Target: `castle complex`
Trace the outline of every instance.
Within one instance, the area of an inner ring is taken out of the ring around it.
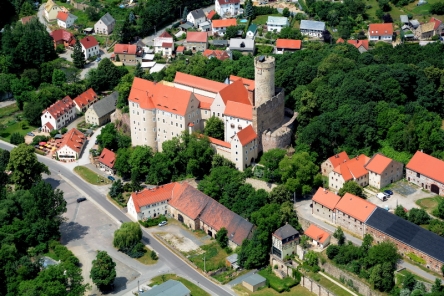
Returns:
[[[243,170],[257,158],[259,152],[279,147],[284,148],[290,144],[293,124],[296,116],[291,110],[285,108],[284,89],[275,87],[275,59],[271,57],[260,56],[255,58],[255,81],[231,75],[224,84],[183,73],[177,72],[174,82],[161,82],[157,83],[138,78],[134,79],[129,98],[132,146],[145,145],[152,147],[156,151],[161,151],[163,142],[179,135],[186,130],[190,132],[203,131],[208,119],[213,116],[220,118],[224,123],[224,140],[210,138],[213,147],[218,153],[234,162],[239,170]]]

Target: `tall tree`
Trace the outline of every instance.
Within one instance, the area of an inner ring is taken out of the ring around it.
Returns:
[[[247,0],[245,4],[245,7],[244,14],[246,18],[253,18],[254,14],[253,5],[251,0]]]
[[[144,74],[144,70],[142,68],[140,63],[138,62],[137,61],[136,67],[134,72],[134,76],[140,78],[142,78]]]
[[[208,120],[205,127],[204,132],[207,136],[221,140],[224,140],[224,122],[216,116],[211,116]]]
[[[21,7],[19,16],[22,17],[31,16],[35,14],[35,11],[32,5],[29,1],[24,1]]]
[[[77,39],[73,49],[73,52],[71,56],[73,60],[74,66],[79,69],[83,69],[85,65],[86,61],[85,60],[85,54],[83,53],[81,45],[78,39]]]
[[[227,233],[228,233],[226,228],[224,227],[222,227],[216,234],[216,240],[219,244],[221,248],[226,248],[228,245],[228,238]]]
[[[339,189],[338,195],[342,197],[347,193],[349,193],[362,198],[366,198],[365,197],[363,193],[363,189],[359,184],[354,181],[347,181],[340,190]]]
[[[182,14],[182,20],[186,20],[187,18],[188,13],[188,9],[186,5],[185,7]]]
[[[112,286],[116,277],[116,264],[108,254],[106,251],[99,251],[97,254],[96,259],[92,261],[92,267],[90,273],[90,277],[95,285],[101,290],[103,290]]]

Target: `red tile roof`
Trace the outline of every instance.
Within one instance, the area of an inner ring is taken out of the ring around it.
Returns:
[[[74,99],[75,104],[81,109],[91,103],[97,101],[98,97],[97,95],[92,88],[90,88],[78,96]]]
[[[302,42],[301,40],[283,39],[277,39],[276,42],[276,46],[277,48],[292,49],[301,49]]]
[[[232,26],[236,26],[237,24],[237,23],[236,19],[232,18],[234,19],[223,19],[213,20],[212,23],[212,27],[215,28],[220,28]]]
[[[366,40],[348,40],[347,43],[352,45],[359,49],[361,46],[365,48],[367,51],[369,47],[369,40],[365,39]]]
[[[172,36],[166,31],[163,32],[163,33],[158,36],[158,37],[171,38]]]
[[[434,30],[437,30],[441,24],[442,22],[440,20],[433,17],[432,16],[429,22],[433,22],[435,23],[434,28]]]
[[[32,20],[35,16],[33,15],[31,16],[27,16],[20,19],[20,20],[22,24],[26,24]]]
[[[237,137],[239,138],[240,143],[244,146],[251,142],[252,141],[257,138],[257,134],[256,133],[251,125],[248,125],[248,126],[237,133]]]
[[[97,46],[98,44],[97,40],[92,36],[86,36],[80,40],[80,42],[86,50],[92,47]]]
[[[429,178],[437,181],[444,184],[444,161],[437,158],[431,156],[420,151],[417,151],[411,159],[405,168],[414,171]]]
[[[62,149],[65,146],[67,146],[79,154],[85,142],[85,135],[81,132],[75,128],[73,128],[70,130],[62,136],[62,139],[58,150]]]
[[[230,58],[229,54],[226,51],[222,50],[214,50],[208,49],[203,52],[203,55],[208,58],[210,57],[214,57],[222,61]]]
[[[221,5],[232,4],[236,4],[240,3],[240,0],[218,0],[219,4]]]
[[[231,144],[229,143],[215,138],[209,137],[210,142],[213,144],[228,148],[231,148]]]
[[[214,100],[214,98],[208,97],[195,93],[194,94],[194,95],[200,103],[199,104],[199,108],[202,109],[207,109],[209,110]]]
[[[54,128],[50,122],[48,122],[44,125],[48,127],[51,132]]]
[[[370,36],[376,36],[389,35],[393,35],[393,24],[391,23],[380,23],[376,24],[370,24],[369,27],[369,32]]]
[[[199,77],[187,74],[180,72],[176,72],[176,75],[174,81],[176,83],[204,90],[215,93],[219,92],[227,86],[226,84],[214,81]]]
[[[140,213],[140,208],[145,206],[164,201],[170,200],[173,196],[174,188],[182,186],[180,184],[176,182],[148,189],[148,187],[142,191],[138,192],[132,192],[131,196],[137,213]]]
[[[321,187],[319,187],[317,191],[313,197],[312,200],[326,207],[331,210],[334,210],[336,205],[339,201],[341,197],[328,190]]]
[[[216,14],[215,10],[212,10],[208,13],[207,18],[207,19],[211,20]]]
[[[69,15],[69,13],[61,11],[59,11],[57,15],[57,19],[62,21],[66,22],[67,19]]]
[[[115,44],[114,49],[114,54],[130,54],[135,55],[137,51],[137,47],[136,45],[122,44]]]
[[[254,91],[255,87],[255,81],[253,80],[240,77],[234,75],[230,75],[229,80],[232,82],[239,80],[243,80],[242,81],[244,85],[247,89],[249,91]]]
[[[183,46],[178,46],[176,50],[176,52],[183,52],[185,49],[185,47]]]
[[[68,42],[73,41],[75,42],[74,36],[69,32],[63,29],[59,29],[51,32],[50,34],[55,42],[62,41]]]
[[[365,222],[368,218],[373,212],[377,206],[370,202],[366,200],[349,193],[346,193],[338,203],[336,206],[336,210],[338,210],[356,219],[361,222]]]
[[[244,86],[242,81],[241,80],[237,80],[230,84],[225,86],[222,90],[218,91],[221,97],[225,104],[226,106],[228,101],[232,101],[248,105],[252,106],[251,105],[251,103],[248,98],[248,92],[246,88]]]
[[[364,176],[369,173],[368,172],[365,168],[365,166],[368,162],[371,159],[363,154],[362,154],[346,162],[341,164],[334,168],[334,171],[342,176],[345,182],[354,178],[356,179],[360,177]]]
[[[187,32],[186,38],[186,42],[195,43],[206,43],[208,39],[208,35],[207,32]]]
[[[110,168],[113,168],[115,163],[116,158],[116,154],[106,148],[104,148],[98,160],[99,160],[99,162]]]
[[[335,155],[330,157],[329,159],[331,163],[333,168],[334,168],[341,164],[349,160],[349,157],[345,151],[343,151]]]
[[[61,100],[59,100],[46,109],[41,112],[43,113],[48,112],[56,119],[58,118],[75,106],[75,105],[72,99],[68,96],[67,96]]]
[[[246,119],[251,121],[253,118],[253,109],[251,105],[232,101],[228,101],[225,108],[224,112],[225,116],[230,116],[238,118]]]
[[[313,224],[311,224],[304,232],[305,235],[318,242],[322,244],[330,237],[330,234],[327,232],[319,228]]]
[[[188,217],[193,220],[197,219],[202,212],[205,208],[207,204],[211,199],[211,198],[200,191],[194,188],[187,183],[183,183],[173,189],[173,198],[169,201],[169,205],[173,207]]]
[[[336,44],[341,43],[345,43],[345,40],[341,38],[339,38],[336,42]]]
[[[368,170],[376,173],[381,175],[384,171],[390,164],[393,160],[383,155],[378,153],[372,157],[365,167]]]
[[[173,47],[173,43],[163,42],[162,45],[162,47],[166,48],[170,48]]]
[[[185,116],[188,105],[192,97],[192,93],[189,91],[153,82],[135,77],[133,82],[129,97],[129,101],[138,103],[144,109],[154,109],[154,108],[183,116]]]

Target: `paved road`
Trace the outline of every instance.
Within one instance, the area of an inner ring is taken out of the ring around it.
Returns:
[[[214,295],[236,295],[231,291],[229,291],[226,287],[220,286],[216,284],[198,272],[172,253],[171,251],[156,240],[147,232],[143,230],[143,241],[158,253],[160,257],[165,258],[166,264],[169,266],[174,266],[174,270],[169,270],[168,272],[185,275],[193,282],[198,284],[204,287]],[[51,170],[57,172],[57,171],[64,177],[65,181],[69,180],[72,186],[78,191],[81,189],[90,200],[92,199],[98,204],[110,215],[121,222],[130,222],[131,220],[122,212],[107,200],[105,196],[97,191],[94,187],[86,183],[68,168],[54,160],[47,158],[43,156],[37,155],[40,162],[44,163]],[[0,141],[0,148],[10,150],[14,147],[6,142]],[[136,280],[127,285],[129,289],[134,289],[137,285]]]

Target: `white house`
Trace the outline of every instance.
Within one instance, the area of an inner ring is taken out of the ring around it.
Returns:
[[[81,132],[75,128],[73,128],[64,134],[57,150],[56,153],[57,158],[62,161],[67,161],[71,162],[75,161],[79,158],[82,151],[86,142],[86,136]]]
[[[322,34],[325,29],[325,22],[306,20],[301,20],[300,26],[300,30],[303,35],[306,35],[312,37],[322,37]]]
[[[207,19],[205,14],[203,10],[201,9],[197,9],[188,13],[187,17],[187,21],[191,23],[193,23],[194,27],[198,27],[200,23],[202,23],[206,21]]]
[[[98,34],[101,34],[108,35],[112,33],[115,26],[116,20],[108,13],[105,14],[105,15],[100,18],[100,20],[95,23],[94,28],[94,32]]]
[[[368,32],[368,36],[370,41],[384,41],[391,42],[393,39],[393,24],[391,23],[385,23],[383,24],[370,24],[369,27]]]
[[[215,10],[218,15],[222,17],[233,17],[239,14],[240,6],[240,0],[215,0]]]
[[[58,26],[64,28],[68,28],[72,26],[77,18],[78,17],[68,12],[65,12],[59,11],[57,17],[57,22]]]
[[[145,189],[139,192],[133,192],[127,204],[128,212],[133,219],[138,220],[143,220],[151,218],[155,218],[161,215],[166,215],[168,210],[167,206],[169,201],[172,197],[173,188],[178,184],[176,183],[170,183],[165,185],[153,188]]]
[[[48,22],[53,21],[57,19],[58,12],[62,11],[62,8],[57,5],[54,1],[50,0],[48,0],[45,5],[45,8],[44,13],[45,17]]]
[[[154,53],[161,53],[163,57],[164,56],[171,56],[174,49],[174,45],[173,38],[168,32],[164,31],[163,33],[154,39]]]
[[[257,25],[253,24],[251,24],[248,29],[246,34],[246,38],[249,39],[254,39],[255,36],[257,32]]]
[[[223,36],[225,33],[227,28],[231,26],[237,26],[237,24],[236,19],[222,19],[218,20],[213,20],[212,23],[212,30],[213,34],[217,34],[221,36]]]
[[[74,101],[68,96],[67,96],[61,100],[59,100],[43,111],[41,116],[42,132],[50,132],[55,129],[58,130],[64,127],[69,123],[76,118],[76,109]]]
[[[242,171],[250,165],[257,159],[258,153],[258,144],[257,135],[252,126],[248,125],[247,127],[243,129],[236,133],[231,142],[231,159],[235,164],[238,170]]]
[[[288,18],[284,17],[268,16],[267,25],[267,30],[271,32],[275,30],[279,33],[283,27],[287,27],[289,25]]]
[[[85,55],[85,59],[87,60],[90,57],[99,55],[99,45],[96,39],[92,36],[87,36],[80,40],[81,47],[82,45],[82,50]]]

